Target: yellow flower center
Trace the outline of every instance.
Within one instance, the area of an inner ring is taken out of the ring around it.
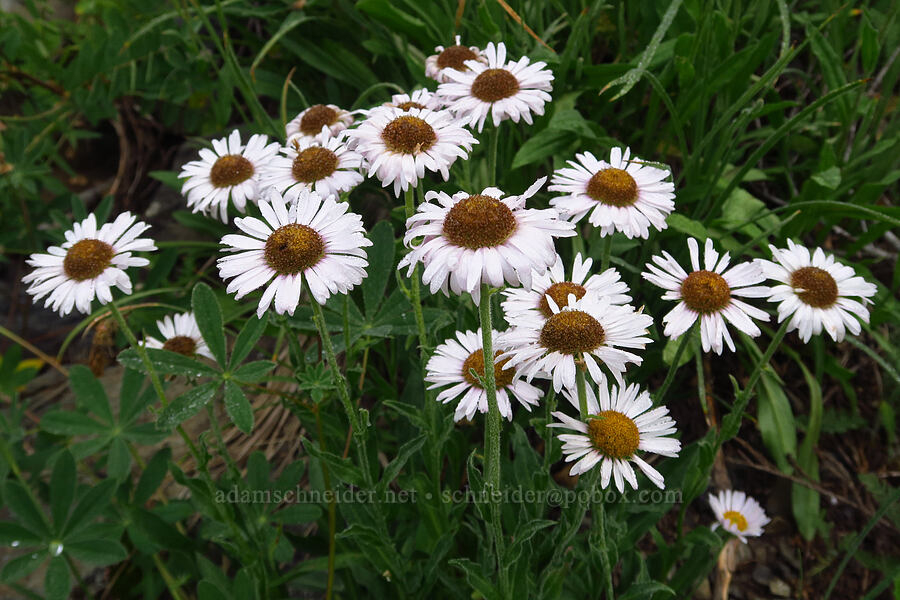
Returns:
[[[234,186],[247,180],[253,176],[255,171],[252,163],[242,155],[230,154],[217,159],[210,171],[210,181],[214,187],[223,188]]]
[[[163,345],[163,349],[187,356],[191,356],[194,355],[197,345],[194,339],[188,336],[176,336],[167,340]]]
[[[505,242],[516,229],[517,222],[510,208],[494,197],[483,195],[473,195],[458,201],[448,212],[443,223],[443,235],[451,243],[457,246],[473,249],[497,246]]]
[[[388,149],[394,152],[406,154],[417,154],[428,150],[436,141],[437,137],[433,128],[421,118],[406,115],[397,118],[386,125],[381,135],[384,142]]]
[[[324,256],[325,244],[321,236],[313,229],[305,225],[297,224],[288,224],[277,229],[268,238],[265,245],[264,255],[267,262],[279,275],[295,274],[314,266]]]
[[[723,518],[729,521],[741,532],[745,531],[747,529],[748,525],[746,518],[740,513],[732,510],[733,511],[727,511],[723,514]]]
[[[425,109],[426,107],[419,103],[411,101],[403,102],[394,106],[404,111],[408,111],[412,109]]]
[[[606,456],[617,459],[624,459],[632,457],[639,447],[640,439],[638,428],[632,419],[618,411],[606,410],[599,413],[596,418],[591,418],[588,424],[588,436],[594,447]]]
[[[302,133],[306,135],[313,136],[318,135],[324,126],[330,126],[337,122],[339,117],[338,112],[325,105],[319,104],[311,107],[306,111],[301,119],[299,128]]]
[[[731,296],[729,286],[722,276],[714,272],[703,270],[691,272],[682,283],[681,288],[682,299],[689,309],[702,314],[713,313],[721,310],[729,304]]]
[[[485,102],[492,103],[513,96],[519,91],[520,87],[518,81],[514,75],[505,69],[493,68],[484,71],[477,76],[472,85],[471,92],[473,96]]]
[[[476,53],[466,46],[459,45],[455,45],[446,48],[441,52],[437,59],[437,65],[440,69],[449,68],[459,71],[465,71],[469,69],[464,63],[468,60],[476,60],[478,57]]]
[[[568,306],[568,296],[573,293],[577,299],[581,299],[586,293],[586,289],[581,285],[570,282],[560,282],[552,284],[544,293],[539,303],[538,308],[543,315],[548,318],[552,317],[553,313],[548,302],[546,297],[550,296],[556,304],[559,309]]]
[[[826,271],[820,268],[810,266],[800,268],[792,273],[790,283],[801,300],[805,303],[816,308],[827,308],[835,304],[838,298],[838,288],[835,279]]]
[[[573,355],[594,350],[605,342],[605,333],[603,327],[594,317],[587,313],[579,310],[566,310],[553,315],[545,322],[540,334],[540,344],[550,351],[557,351],[563,354]]]
[[[464,379],[470,384],[480,388],[483,387],[477,378],[473,377],[470,371],[474,370],[482,380],[485,376],[485,367],[483,350],[479,349],[468,356],[464,362],[462,370]],[[499,390],[511,384],[515,374],[515,370],[511,368],[503,368],[510,359],[505,359],[500,361],[496,361],[496,357],[503,353],[500,351],[496,351],[494,368],[496,387]]]
[[[637,185],[633,177],[625,170],[614,168],[608,168],[599,171],[592,176],[587,185],[587,194],[596,201],[608,205],[618,207],[627,207],[632,205],[638,200]]]
[[[296,181],[306,183],[312,183],[325,178],[332,174],[336,170],[338,163],[338,158],[336,154],[330,150],[322,147],[312,146],[299,152],[292,162],[292,175]]]
[[[83,281],[97,277],[109,266],[115,253],[114,249],[108,243],[95,239],[85,239],[77,242],[69,248],[63,261],[63,270],[68,277],[76,281]]]

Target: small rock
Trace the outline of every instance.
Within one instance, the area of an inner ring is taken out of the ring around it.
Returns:
[[[791,588],[787,583],[780,579],[775,578],[771,580],[768,585],[770,591],[773,595],[781,597],[790,597],[791,593]]]
[[[772,570],[764,564],[757,564],[752,573],[752,577],[754,581],[762,585],[768,585],[773,578]]]

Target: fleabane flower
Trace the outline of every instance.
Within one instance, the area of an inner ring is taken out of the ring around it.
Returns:
[[[319,138],[295,141],[281,149],[281,154],[272,158],[261,172],[261,184],[264,188],[272,185],[281,193],[294,186],[299,186],[315,192],[322,198],[332,195],[337,196],[354,188],[364,179],[359,170],[363,163],[362,155],[348,148],[340,136],[326,139]]]
[[[125,270],[134,266],[146,266],[150,262],[145,258],[132,256],[132,252],[144,252],[157,250],[153,239],[138,237],[151,226],[138,221],[136,217],[127,212],[121,214],[111,223],[106,223],[98,229],[95,214],[91,214],[79,223],[75,223],[72,230],[65,232],[66,241],[60,246],[51,246],[46,253],[34,253],[25,262],[36,269],[23,278],[23,282],[30,285],[26,290],[36,301],[46,296],[45,306],[52,308],[62,316],[70,313],[73,307],[83,314],[90,314],[92,301],[97,298],[102,305],[112,301],[112,288],[117,287],[125,294],[132,293],[132,284]]]
[[[502,356],[510,359],[509,366],[514,367],[530,381],[534,377],[552,379],[554,390],[575,389],[577,363],[583,361],[592,380],[602,387],[607,384],[606,377],[600,365],[604,365],[621,385],[627,364],[641,364],[643,358],[625,349],[643,349],[651,341],[646,330],[652,323],[651,317],[635,310],[629,305],[612,305],[610,297],[590,293],[579,299],[570,293],[565,307],[560,308],[552,298],[545,296],[552,314],[548,319],[538,311],[518,314],[506,334],[506,342],[509,348]]]
[[[270,188],[266,199],[260,200],[259,207],[264,220],[248,217],[235,219],[235,225],[247,235],[227,234],[220,240],[229,254],[218,260],[219,273],[223,280],[231,279],[226,289],[238,299],[267,284],[258,305],[257,314],[260,318],[274,301],[276,313],[292,315],[298,305],[304,278],[315,301],[322,305],[332,293],[346,293],[366,276],[367,259],[364,247],[372,245],[365,235],[360,215],[350,212],[347,203],[337,201],[333,196],[322,199],[317,193],[294,187],[283,196]]]
[[[453,70],[463,72],[467,71],[466,61],[473,60],[480,62],[486,62],[483,51],[475,46],[462,46],[461,41],[461,36],[457,35],[455,39],[455,45],[446,47],[442,46],[436,46],[434,55],[427,56],[425,66],[425,75],[441,83],[448,80],[444,70]]]
[[[435,399],[445,404],[459,397],[453,420],[471,419],[476,412],[486,413],[488,409],[487,396],[479,378],[485,377],[485,362],[482,343],[482,331],[456,332],[456,338],[450,338],[436,348],[426,367],[427,373],[425,381],[432,384],[428,389],[445,387]],[[543,392],[525,381],[512,369],[506,367],[506,360],[496,358],[501,354],[504,344],[502,332],[492,331],[495,352],[494,367],[498,407],[501,415],[508,419],[513,419],[511,398],[517,401],[528,410],[537,405]],[[479,377],[472,375],[473,370]]]
[[[743,543],[747,543],[747,537],[756,537],[762,535],[763,527],[771,521],[757,501],[743,492],[730,490],[723,490],[717,495],[709,494],[709,501],[718,522],[712,526],[713,531],[720,525],[727,531],[738,537]]]
[[[213,149],[204,148],[199,150],[200,160],[191,161],[183,165],[179,178],[186,178],[181,191],[192,211],[219,217],[222,222],[228,222],[228,204],[229,198],[240,213],[245,213],[247,201],[255,202],[260,195],[259,172],[278,151],[280,145],[276,142],[269,144],[267,136],[259,134],[252,135],[246,145],[242,144],[239,130],[234,130],[228,137],[211,141]]]
[[[287,144],[291,145],[293,141],[306,142],[316,139],[324,140],[335,136],[353,124],[354,120],[353,114],[332,104],[316,104],[300,112],[296,117],[286,124],[286,132]]]
[[[448,295],[448,286],[455,294],[470,293],[477,304],[480,299],[480,285],[484,283],[498,288],[505,284],[531,286],[532,271],[543,272],[556,260],[554,238],[574,236],[573,224],[559,220],[555,209],[525,209],[526,201],[536,193],[547,179],[541,178],[521,195],[504,197],[504,192],[494,187],[487,188],[477,195],[459,191],[451,197],[443,192],[430,191],[413,216],[408,219],[404,243],[413,250],[400,261],[398,268],[409,267],[407,277],[411,274],[416,263],[424,264],[422,278],[434,294],[440,289]],[[411,245],[415,238],[424,238],[417,246]]]
[[[768,300],[779,303],[777,310],[779,323],[790,317],[789,331],[797,330],[802,341],[807,343],[813,334],[818,335],[825,329],[834,341],[843,341],[847,330],[857,336],[861,330],[857,317],[868,324],[869,312],[865,305],[878,289],[875,285],[856,275],[853,268],[836,262],[833,255],[826,255],[820,247],[811,253],[809,249],[788,240],[788,249],[779,249],[770,245],[774,261],[761,260],[757,261],[766,277],[781,283],[772,287]]]
[[[561,411],[551,413],[560,421],[547,426],[569,429],[578,433],[559,435],[566,463],[576,461],[569,471],[572,476],[586,472],[600,463],[602,488],[606,488],[612,478],[619,492],[623,492],[625,480],[635,489],[639,486],[631,463],[636,464],[652,483],[661,489],[665,488],[663,476],[638,455],[639,451],[675,458],[681,449],[680,440],[668,436],[676,432],[675,422],[668,414],[668,408],[661,406],[654,409],[648,391],[641,391],[636,383],[626,387],[609,389],[602,384],[599,388],[599,400],[591,385],[586,388],[588,415],[586,421],[570,417]],[[567,390],[565,394],[574,407],[578,406],[577,394]]]
[[[563,217],[578,223],[588,213],[590,224],[600,228],[601,236],[606,236],[618,231],[630,239],[635,237],[648,238],[650,226],[658,230],[666,229],[666,218],[674,209],[674,183],[665,180],[672,172],[643,163],[638,157],[629,158],[630,149],[612,148],[609,162],[599,160],[591,153],[576,154],[576,161],[567,161],[569,165],[554,172],[549,190],[566,194],[551,199],[550,203],[559,210]]]
[[[427,170],[440,173],[445,181],[449,178],[449,167],[459,158],[466,159],[474,144],[478,143],[472,134],[448,111],[412,108],[407,110],[395,107],[379,107],[370,111],[367,118],[356,128],[348,132],[348,136],[355,142],[355,149],[366,159],[369,176],[377,176],[383,187],[392,185],[395,196],[412,187],[416,186]]]
[[[552,314],[547,296],[553,300],[558,307],[566,307],[570,293],[578,300],[590,292],[600,296],[609,296],[611,304],[624,304],[630,302],[629,290],[616,269],[610,268],[600,274],[589,274],[593,262],[591,258],[583,259],[579,252],[575,257],[571,271],[571,277],[567,280],[561,256],[557,256],[555,262],[545,273],[533,273],[531,287],[511,288],[502,291],[506,298],[502,303],[505,319],[513,325],[519,315],[539,313],[545,318],[550,318]]]
[[[215,359],[203,338],[193,312],[189,312],[181,314],[168,315],[156,323],[161,336],[161,340],[154,337],[147,337],[144,343],[147,348],[163,349],[187,356],[198,354],[208,358]]]
[[[543,115],[545,103],[551,101],[553,75],[544,62],[531,63],[529,58],[523,57],[517,61],[506,62],[506,47],[502,42],[496,45],[490,42],[485,50],[486,64],[473,60],[465,61],[466,71],[445,70],[441,73],[448,81],[439,85],[437,93],[448,109],[478,131],[482,131],[486,118],[491,115],[495,127],[508,118],[517,123],[521,119],[532,125],[532,114]]]
[[[711,239],[706,239],[702,269],[700,263],[698,242],[690,237],[687,241],[693,270],[688,274],[667,252],[652,257],[652,262],[645,265],[647,270],[641,274],[643,278],[666,290],[662,298],[666,300],[680,300],[675,308],[662,319],[665,325],[664,335],[672,339],[679,337],[699,318],[703,352],[708,352],[712,349],[716,354],[721,354],[725,343],[734,352],[735,346],[725,321],[751,337],[760,336],[761,330],[750,318],[768,321],[769,315],[739,299],[739,297],[766,297],[770,292],[768,286],[756,286],[765,279],[761,267],[754,262],[746,262],[728,268],[730,258],[728,251],[720,256],[714,248]]]

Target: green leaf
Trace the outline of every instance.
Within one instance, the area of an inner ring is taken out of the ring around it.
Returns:
[[[235,425],[243,432],[247,434],[251,433],[253,427],[254,419],[253,410],[246,396],[238,385],[231,381],[226,381],[224,399],[226,410]]]
[[[88,367],[81,365],[74,365],[69,372],[72,389],[80,405],[96,415],[109,424],[114,423],[114,417],[106,394],[101,384],[94,376]]]
[[[174,171],[163,171],[151,171],[147,174],[152,178],[175,190],[180,191],[184,182],[178,177],[178,173]]]
[[[126,442],[120,437],[114,437],[111,443],[107,459],[107,475],[110,477],[119,481],[123,481],[129,474],[131,463],[131,457]]]
[[[222,590],[209,580],[204,579],[198,583],[197,588],[198,600],[228,600],[229,596]]]
[[[4,490],[4,499],[10,510],[18,516],[23,526],[42,538],[49,535],[45,519],[40,507],[36,506],[34,502],[22,484],[14,480],[8,480],[5,485]]]
[[[36,545],[41,542],[41,537],[37,535],[33,532],[18,524],[7,522],[0,522],[0,545],[15,547],[27,547]]]
[[[776,377],[771,372],[763,371],[757,388],[758,392],[758,426],[765,444],[780,470],[789,474],[792,470],[787,458],[788,455],[796,456],[797,448],[796,431],[792,409],[783,387]]]
[[[864,16],[860,25],[861,29],[860,38],[860,52],[862,69],[865,74],[869,74],[873,72],[876,66],[880,50],[877,38],[877,32]]]
[[[220,373],[213,368],[197,360],[171,351],[160,349],[146,348],[147,355],[154,369],[159,373],[181,375],[192,377],[209,376],[216,376]],[[134,349],[128,349],[119,354],[118,361],[128,368],[148,374],[143,362]]]
[[[322,511],[318,505],[312,504],[291,504],[273,514],[273,516],[277,521],[283,524],[300,524],[314,521],[321,517]]]
[[[194,286],[192,296],[192,309],[203,338],[219,365],[225,368],[226,364],[226,344],[221,309],[213,291],[207,284],[200,282]]]
[[[106,479],[88,489],[79,501],[69,518],[63,530],[64,537],[79,530],[91,524],[92,520],[107,507],[118,484],[116,480]]]
[[[145,504],[159,487],[168,471],[168,465],[171,455],[171,450],[168,448],[163,448],[156,453],[147,464],[141,475],[134,492],[133,500],[135,505],[139,506]]]
[[[64,600],[69,597],[69,593],[71,589],[68,566],[65,560],[62,556],[56,556],[50,560],[44,580],[44,587],[47,600]]]
[[[233,373],[232,378],[241,382],[248,383],[255,383],[264,379],[268,374],[276,365],[274,362],[266,360],[251,362],[241,366]]]
[[[679,346],[682,340],[681,336],[675,339],[668,339],[662,353],[664,364],[671,365],[675,358]],[[677,367],[681,367],[693,358],[697,346],[688,342],[679,359]],[[691,330],[689,330],[685,335],[691,335]]]
[[[76,559],[95,566],[105,566],[117,563],[126,559],[128,554],[124,547],[117,541],[108,539],[95,539],[89,540],[66,543],[64,551]]]
[[[355,5],[356,9],[370,15],[376,20],[387,26],[389,30],[403,33],[409,36],[414,37],[421,41],[427,39],[427,30],[424,22],[409,13],[396,7],[396,3],[389,0],[359,0]]]
[[[828,189],[832,190],[837,189],[841,182],[841,171],[839,167],[834,166],[811,176],[811,179],[818,184]]]
[[[363,280],[362,289],[364,307],[367,315],[375,315],[377,308],[384,299],[387,285],[394,268],[395,244],[393,228],[389,221],[379,221],[368,235],[373,244],[367,251],[369,265],[367,277]]]
[[[41,429],[55,435],[69,436],[80,435],[92,435],[107,432],[110,426],[101,424],[88,416],[80,413],[58,410],[53,410],[42,416],[40,423]]]
[[[565,151],[576,137],[569,131],[557,129],[552,129],[548,127],[526,140],[519,148],[514,157],[511,168],[514,169],[543,160],[547,157]]]
[[[50,487],[50,504],[53,523],[57,531],[61,530],[65,522],[72,504],[77,483],[75,462],[70,452],[64,450],[57,459],[51,476]]]
[[[427,435],[423,433],[406,442],[399,450],[397,455],[385,468],[378,484],[382,491],[397,477],[411,456],[417,453],[425,443]]]
[[[797,463],[804,473],[814,481],[819,481],[819,467],[815,449],[820,434],[823,414],[823,405],[821,388],[817,380],[801,362],[801,368],[810,391],[810,405],[809,420],[806,434],[800,446],[797,457]],[[792,487],[792,510],[800,532],[807,541],[812,540],[818,527],[822,524],[820,505],[820,494],[816,490],[794,483]]]
[[[249,318],[239,333],[235,340],[229,364],[229,369],[233,369],[242,362],[250,353],[265,330],[268,319],[268,312],[266,312],[261,319],[257,318],[255,314]]]
[[[481,565],[475,563],[468,559],[450,559],[447,564],[460,568],[465,575],[468,583],[486,600],[492,600],[500,597],[497,590],[493,586],[489,580],[483,575],[484,569]]]
[[[157,422],[159,428],[165,430],[171,430],[200,411],[213,397],[220,385],[220,381],[213,381],[198,386],[188,391],[176,398],[164,409],[160,412]]]
[[[666,219],[667,224],[673,229],[682,233],[689,235],[702,241],[710,237],[709,232],[703,224],[682,214],[673,212]]]
[[[47,549],[43,549],[36,552],[30,552],[11,560],[4,565],[2,572],[0,572],[0,579],[10,583],[18,581],[33,572],[48,556]]]
[[[659,582],[652,581],[648,582],[634,583],[628,586],[627,590],[623,595],[618,596],[618,600],[642,600],[652,598],[657,598],[654,594],[664,594],[669,597],[676,597],[676,592],[669,587]]]

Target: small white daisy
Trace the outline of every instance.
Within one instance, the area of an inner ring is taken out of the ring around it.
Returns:
[[[744,302],[736,297],[764,297],[769,295],[770,289],[766,286],[755,286],[765,279],[761,268],[754,262],[745,262],[727,269],[730,259],[728,251],[721,256],[713,247],[712,239],[707,239],[705,244],[703,269],[700,264],[698,242],[690,237],[688,243],[693,272],[688,273],[666,252],[652,257],[652,263],[647,263],[643,278],[666,290],[662,298],[666,300],[681,300],[662,320],[665,324],[664,335],[672,339],[680,337],[699,317],[703,352],[709,352],[711,348],[717,355],[723,352],[723,340],[731,351],[735,351],[735,346],[725,321],[751,337],[759,336],[761,331],[750,317],[768,322],[769,314]]]
[[[779,249],[770,245],[774,261],[758,260],[765,276],[781,283],[771,288],[769,301],[778,303],[778,321],[783,322],[787,317],[791,318],[788,331],[798,330],[802,342],[808,342],[813,334],[819,335],[824,328],[834,341],[842,341],[848,329],[852,335],[858,335],[862,329],[855,316],[868,324],[869,314],[865,305],[878,289],[875,285],[856,275],[854,269],[836,262],[833,255],[826,255],[820,247],[811,254],[809,249],[788,240],[788,249]],[[862,298],[862,302],[852,299],[852,297]]]
[[[629,305],[613,305],[608,297],[590,293],[579,299],[570,293],[566,307],[560,308],[552,298],[545,296],[553,315],[546,319],[539,311],[518,314],[511,329],[506,332],[506,340],[510,349],[502,356],[510,359],[509,365],[516,368],[529,382],[534,376],[552,379],[554,390],[575,389],[577,362],[583,361],[593,381],[602,386],[606,385],[606,377],[599,364],[603,363],[619,383],[623,383],[622,375],[628,363],[641,364],[642,357],[621,348],[642,349],[651,341],[646,330],[652,323],[651,317],[635,310]]]
[[[449,167],[459,158],[467,158],[472,146],[479,142],[449,112],[414,108],[407,110],[395,107],[379,107],[370,111],[366,119],[356,129],[349,131],[348,136],[356,142],[355,149],[366,158],[369,176],[375,175],[385,188],[392,184],[395,196],[411,187],[416,187],[420,178],[424,177],[426,168],[431,171],[440,172],[445,182],[449,177]]]
[[[573,430],[579,433],[559,435],[566,462],[578,461],[569,469],[572,476],[587,472],[599,462],[601,471],[601,487],[606,489],[612,477],[619,492],[624,492],[624,480],[637,490],[638,485],[634,470],[629,463],[634,462],[658,488],[664,489],[664,477],[636,453],[642,451],[675,458],[681,449],[680,440],[668,436],[676,432],[675,423],[664,406],[653,408],[648,391],[640,391],[637,383],[626,387],[609,389],[601,384],[599,402],[592,386],[586,387],[588,416],[586,421],[572,418],[561,412],[552,413],[560,422],[547,425]],[[578,396],[567,390],[565,395],[574,406],[578,406]]]
[[[299,302],[304,277],[316,302],[323,304],[332,293],[346,293],[366,276],[367,259],[363,248],[372,244],[366,237],[360,216],[349,211],[348,204],[329,197],[323,200],[314,192],[294,187],[283,197],[270,187],[266,199],[260,199],[259,207],[265,222],[253,217],[235,218],[235,225],[248,235],[233,234],[225,235],[221,242],[231,254],[218,260],[219,273],[223,280],[234,278],[225,289],[239,299],[250,292],[268,284],[259,302],[257,314],[260,318],[274,300],[276,312],[293,314]]]
[[[442,103],[437,95],[425,88],[414,90],[411,94],[396,94],[391,96],[391,101],[381,106],[398,108],[404,111],[408,111],[412,109],[422,109],[439,110],[443,107]]]
[[[150,262],[145,258],[133,257],[131,252],[144,252],[157,250],[153,239],[137,237],[151,226],[137,221],[137,217],[126,212],[121,214],[111,223],[107,223],[97,228],[96,218],[93,213],[65,233],[66,243],[48,248],[47,253],[33,253],[26,262],[36,269],[23,278],[23,282],[32,284],[25,290],[37,300],[49,294],[44,306],[50,307],[62,316],[70,313],[73,307],[85,314],[91,313],[91,303],[96,297],[103,305],[112,301],[112,288],[117,287],[125,294],[132,293],[132,284],[124,269],[134,266],[146,266]]]
[[[229,197],[240,214],[246,212],[247,201],[256,201],[260,193],[259,172],[278,151],[279,143],[268,144],[267,135],[253,134],[245,146],[241,144],[240,132],[236,129],[226,138],[212,141],[213,150],[205,148],[199,150],[201,159],[184,164],[178,178],[186,178],[181,190],[193,212],[216,215],[217,211],[221,221],[228,222],[227,210]]]
[[[425,239],[400,261],[398,268],[409,267],[407,277],[411,274],[416,263],[422,262],[424,266],[422,278],[434,294],[440,289],[448,295],[448,286],[455,294],[470,293],[477,304],[480,299],[480,285],[484,283],[497,288],[507,284],[531,286],[532,271],[543,272],[556,260],[554,238],[575,236],[573,224],[558,219],[555,209],[525,209],[526,200],[533,196],[547,180],[541,178],[521,195],[503,197],[504,193],[497,188],[487,188],[477,195],[459,192],[451,197],[443,192],[430,191],[413,216],[408,219],[404,242],[409,248],[416,237]]]
[[[645,164],[636,157],[629,159],[630,149],[612,148],[609,163],[597,159],[589,152],[576,155],[577,161],[567,161],[570,166],[555,171],[548,190],[567,194],[551,199],[550,203],[559,210],[562,216],[577,222],[590,212],[589,223],[601,229],[601,236],[606,236],[618,231],[630,239],[635,237],[648,238],[651,224],[657,230],[666,229],[666,218],[674,209],[674,183],[664,180],[671,175],[670,171]]]
[[[193,313],[189,312],[172,316],[168,315],[156,323],[163,340],[152,337],[147,337],[145,343],[146,347],[166,350],[187,356],[198,354],[208,358],[215,359],[203,338]]]
[[[362,166],[363,160],[361,155],[349,149],[340,136],[319,141],[314,139],[295,141],[281,149],[281,154],[272,158],[261,174],[261,184],[263,188],[273,186],[282,193],[293,186],[298,185],[316,192],[323,198],[332,195],[339,197],[340,193],[352,190],[363,180],[363,175],[357,170]]]
[[[479,380],[471,374],[473,369],[482,379],[485,375],[485,364],[482,346],[482,333],[480,329],[476,332],[469,331],[456,333],[456,339],[450,338],[436,348],[434,354],[428,361],[425,381],[432,384],[428,389],[451,386],[438,394],[435,400],[447,403],[461,396],[454,415],[454,420],[472,419],[476,411],[483,413],[488,411],[487,396]],[[528,410],[538,405],[538,399],[543,395],[542,391],[521,379],[514,369],[506,368],[506,360],[496,360],[504,347],[503,334],[493,330],[493,346],[495,350],[495,366],[496,396],[500,414],[508,419],[512,419],[511,395]]]
[[[553,75],[544,62],[531,63],[526,56],[517,61],[506,62],[506,48],[502,42],[495,46],[491,41],[485,51],[487,65],[474,60],[465,61],[468,71],[445,70],[441,73],[450,81],[439,85],[437,93],[449,110],[465,121],[472,127],[482,131],[486,119],[490,113],[495,127],[508,118],[517,123],[521,117],[528,125],[532,123],[532,113],[539,115],[544,114],[544,103],[551,101]]]
[[[434,54],[426,58],[425,75],[441,83],[449,80],[444,73],[445,70],[467,71],[466,61],[473,60],[481,62],[486,62],[483,51],[474,45],[468,47],[461,45],[461,36],[457,35],[455,39],[455,45],[446,47],[442,46],[436,46]]]
[[[316,104],[302,111],[286,125],[286,132],[287,144],[291,145],[293,141],[306,142],[316,139],[324,140],[337,135],[355,122],[352,113],[331,104],[326,105]]]
[[[630,302],[632,298],[628,294],[629,290],[616,269],[610,268],[601,274],[589,275],[592,264],[592,258],[583,259],[579,252],[574,259],[571,279],[566,279],[562,258],[558,255],[554,264],[546,272],[533,274],[530,288],[512,288],[504,290],[503,295],[507,297],[502,303],[504,314],[508,322],[515,324],[518,315],[538,313],[547,319],[553,315],[546,295],[553,299],[558,307],[566,307],[570,293],[578,300],[590,292],[600,296],[609,296],[611,304],[621,305]]]
[[[738,537],[743,543],[747,543],[747,537],[756,537],[762,535],[763,527],[771,521],[758,502],[741,491],[725,490],[716,495],[710,494],[709,501],[718,522],[712,526],[713,531],[720,525],[727,531]]]

